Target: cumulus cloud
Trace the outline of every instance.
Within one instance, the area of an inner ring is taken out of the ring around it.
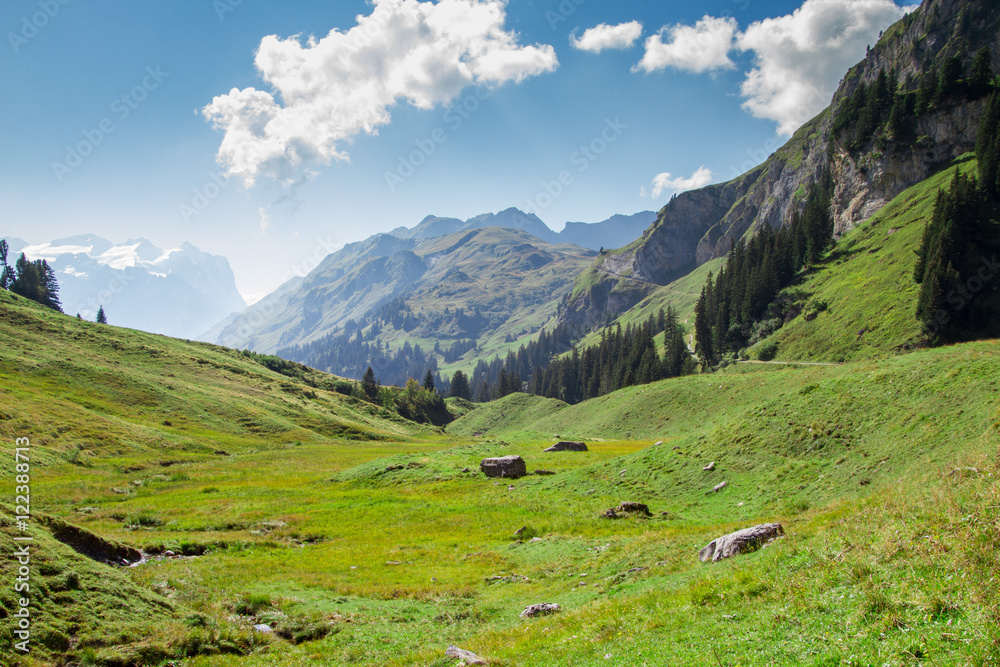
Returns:
[[[864,57],[867,46],[875,43],[881,31],[902,17],[906,11],[890,0],[808,0],[790,15],[753,22],[738,39],[738,48],[755,53],[755,65],[740,88],[746,100],[743,107],[755,116],[776,121],[780,135],[789,135],[828,105],[843,73]]]
[[[360,133],[376,134],[379,126],[389,123],[392,107],[401,102],[426,110],[451,101],[468,85],[496,86],[555,70],[559,65],[553,48],[548,45],[521,46],[515,33],[505,30],[505,0],[441,0],[432,3],[415,0],[375,0],[372,14],[358,16],[356,26],[344,32],[334,29],[325,37],[302,42],[298,36],[283,39],[273,35],[262,38],[254,63],[271,90],[235,89],[214,98],[202,111],[205,117],[225,133],[216,159],[249,187],[262,175],[290,185],[320,165],[348,158],[343,145]]]
[[[642,34],[643,26],[638,20],[613,26],[606,24],[601,24],[584,32],[582,36],[578,38],[572,35],[570,39],[571,44],[575,49],[596,53],[609,49],[624,49],[632,47]]]
[[[730,69],[735,66],[729,56],[737,30],[737,24],[734,18],[717,18],[705,16],[693,26],[677,25],[664,27],[657,33],[646,40],[644,57],[632,70],[649,73],[671,67],[681,70],[697,73],[722,69]]]
[[[661,173],[653,178],[651,197],[657,199],[666,192],[681,192],[701,188],[711,183],[714,179],[713,172],[702,165],[690,178],[674,177],[669,173]],[[646,196],[647,191],[643,187],[641,195]]]

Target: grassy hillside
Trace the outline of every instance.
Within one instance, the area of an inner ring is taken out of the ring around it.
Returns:
[[[448,426],[448,432],[524,441],[553,435],[592,440],[633,440],[661,443],[605,468],[587,468],[578,484],[612,493],[624,489],[638,496],[674,502],[682,490],[696,496],[723,480],[746,495],[744,513],[775,511],[784,502],[822,503],[869,492],[868,488],[957,457],[967,451],[988,452],[1000,424],[994,423],[1000,391],[994,368],[1000,344],[988,342],[915,353],[887,360],[832,367],[768,367],[740,365],[715,374],[680,378],[627,389],[571,407],[526,395],[485,405]],[[730,502],[698,501],[697,520],[712,518],[715,510],[728,511]],[[702,474],[701,468],[714,460],[719,466],[711,475]],[[618,477],[615,465],[634,472]]]
[[[995,371],[1000,342],[985,342],[831,367],[736,366],[711,376],[693,376],[632,388],[576,406],[518,394],[472,410],[442,433],[401,422],[322,388],[323,375],[285,378],[230,350],[76,321],[0,292],[0,436],[32,438],[32,510],[60,517],[105,539],[144,549],[147,560],[130,568],[110,567],[72,552],[38,521],[31,526],[38,546],[33,614],[38,632],[29,660],[0,643],[3,664],[179,665],[205,667],[321,664],[452,665],[443,649],[455,643],[505,665],[710,664],[993,664],[1000,656],[995,578],[1000,574],[996,445],[1000,431],[1000,392]],[[697,562],[697,549],[725,532],[764,521],[782,521],[788,535],[760,552],[711,566]],[[491,481],[477,471],[483,456],[521,454],[529,467],[555,473]],[[625,500],[649,503],[653,518],[609,521],[599,514]],[[0,529],[0,572],[12,579],[15,526],[5,519]],[[555,437],[587,440],[588,453],[542,453]],[[536,602],[558,602],[563,611],[541,619],[520,619],[521,610]],[[0,469],[10,480],[13,461],[6,455]]]
[[[913,268],[925,225],[931,217],[938,191],[948,187],[956,171],[976,174],[977,162],[970,154],[928,180],[903,192],[877,214],[844,236],[822,262],[807,274],[799,284],[790,288],[804,304],[823,303],[827,308],[811,321],[801,314],[770,338],[778,344],[778,360],[840,361],[881,358],[908,350],[922,343],[924,337],[915,315],[919,285],[913,280]]]

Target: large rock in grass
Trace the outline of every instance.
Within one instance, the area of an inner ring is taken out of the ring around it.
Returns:
[[[561,441],[544,450],[544,452],[562,452],[566,451],[581,452],[590,451],[584,442]]]
[[[547,615],[561,611],[560,605],[556,603],[537,603],[526,608],[521,612],[520,617],[525,618],[529,618],[538,616]]]
[[[493,458],[486,458],[481,461],[481,471],[491,478],[510,478],[514,479],[522,477],[527,474],[527,469],[525,461],[519,456],[515,455]]]
[[[780,523],[767,523],[738,531],[716,539],[711,542],[699,552],[699,557],[702,562],[716,562],[722,559],[754,551],[785,533]]]
[[[647,505],[641,503],[624,501],[620,503],[619,507],[615,508],[611,508],[602,513],[602,517],[610,519],[616,519],[631,515],[635,515],[647,517],[653,516]]]
[[[450,658],[461,660],[467,665],[485,665],[488,663],[483,658],[469,651],[450,645],[447,649],[445,655]]]

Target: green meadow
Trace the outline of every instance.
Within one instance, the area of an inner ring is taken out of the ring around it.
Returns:
[[[470,411],[443,430],[411,424],[382,409],[329,390],[333,378],[302,368],[292,377],[276,374],[231,350],[78,321],[3,293],[0,297],[0,434],[9,445],[2,466],[4,479],[13,480],[13,438],[31,438],[34,568],[32,653],[19,656],[8,632],[0,640],[8,665],[454,665],[443,653],[450,643],[475,652],[497,665],[807,664],[812,665],[996,664],[1000,656],[998,589],[1000,534],[997,444],[1000,431],[999,342],[976,343],[836,366],[734,366],[720,372],[634,387],[575,406],[518,393]],[[115,568],[86,558],[56,539],[49,515],[145,552],[144,562]],[[696,552],[716,536],[764,521],[781,521],[787,535],[758,552],[715,564],[701,564]],[[521,454],[534,474],[518,480],[491,480],[478,471],[482,457]],[[12,481],[0,530],[0,571],[8,583],[15,577]],[[625,500],[649,504],[653,517],[607,520],[599,514]],[[583,440],[589,452],[542,453],[556,439]],[[524,620],[519,612],[537,602],[558,603],[560,613]],[[11,584],[0,589],[5,611],[16,605]]]

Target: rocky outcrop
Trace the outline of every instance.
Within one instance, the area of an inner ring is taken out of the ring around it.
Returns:
[[[902,191],[927,178],[956,158],[975,149],[977,127],[986,104],[986,99],[963,103],[918,119],[915,132],[919,139],[912,144],[891,144],[876,158],[874,146],[859,156],[853,155],[836,144],[831,169],[835,185],[833,200],[836,233],[843,234],[876,213]]]
[[[699,552],[699,558],[702,562],[715,561],[754,551],[785,533],[780,523],[767,523],[738,531],[716,539],[711,542]]]
[[[564,452],[568,451],[577,452],[582,452],[589,451],[587,446],[584,442],[561,441],[544,450],[544,452]]]
[[[528,473],[525,461],[519,456],[515,455],[508,456],[482,459],[480,467],[482,472],[488,477],[495,478],[509,478],[516,479],[524,476]]]

